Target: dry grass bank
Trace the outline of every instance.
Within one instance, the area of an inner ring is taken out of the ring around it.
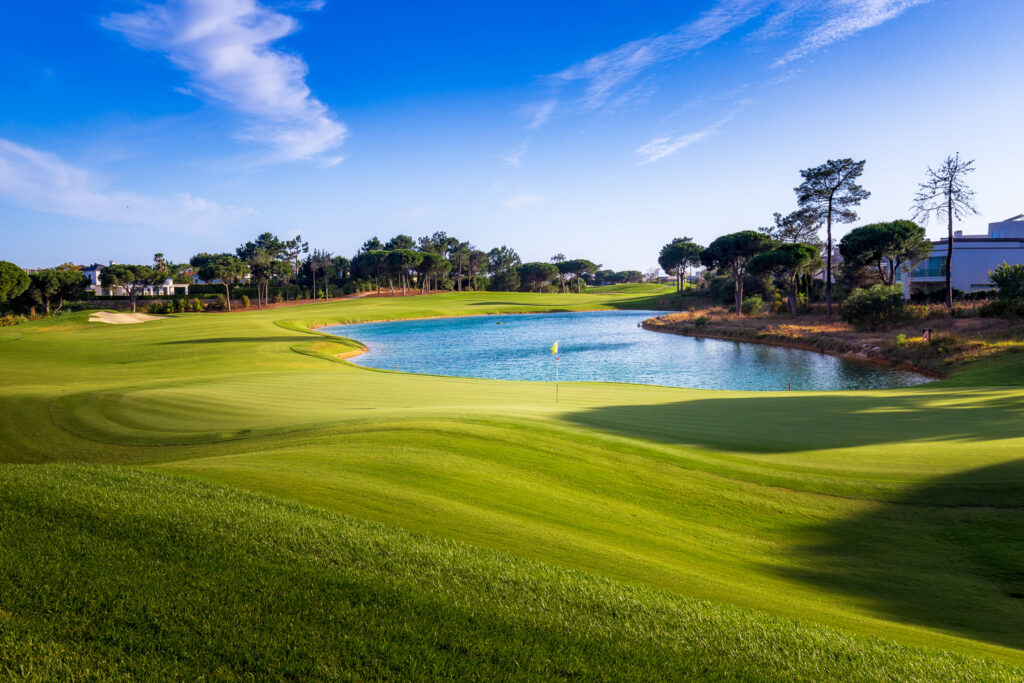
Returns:
[[[959,309],[959,314],[970,317],[951,317],[938,307],[925,311],[926,316],[887,330],[860,331],[837,319],[829,320],[821,313],[793,317],[788,314],[765,313],[752,316],[741,316],[719,306],[660,316],[644,321],[644,327],[650,330],[692,336],[761,343],[799,348],[917,370],[936,376],[943,376],[956,366],[1003,353],[1024,351],[1024,322],[970,315],[974,309]],[[926,341],[923,331],[930,329],[930,338]]]

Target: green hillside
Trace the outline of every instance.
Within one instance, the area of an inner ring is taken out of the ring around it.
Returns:
[[[587,287],[584,293],[593,294],[626,294],[636,296],[641,296],[655,294],[669,294],[675,291],[675,284],[647,283],[626,283],[621,284]]]
[[[117,463],[134,469],[0,466],[5,538],[0,553],[0,624],[5,652],[26,652],[44,642],[35,671],[54,672],[69,662],[90,662],[98,672],[138,673],[129,654],[165,640],[166,652],[146,654],[154,672],[183,678],[190,669],[239,671],[234,642],[213,637],[190,657],[174,657],[175,648],[195,648],[180,631],[211,606],[228,606],[206,629],[241,628],[238,643],[273,641],[251,661],[268,675],[307,675],[315,651],[338,647],[330,676],[364,678],[375,665],[399,678],[457,674],[468,661],[497,671],[512,658],[531,676],[613,675],[616,657],[638,677],[660,670],[739,676],[826,678],[990,678],[999,673],[974,657],[1024,664],[1024,460],[1024,389],[1005,383],[1021,376],[1022,356],[1012,355],[940,383],[903,390],[812,394],[717,392],[615,384],[563,384],[557,405],[550,384],[408,375],[360,368],[335,358],[359,345],[303,331],[309,325],[382,319],[651,305],[623,294],[538,295],[479,293],[351,301],[228,315],[186,314],[137,325],[87,324],[84,315],[0,329],[0,463]],[[130,598],[119,620],[116,595],[89,599],[108,567],[129,567],[131,557],[158,558],[160,586],[142,569],[110,573]],[[298,617],[326,584],[350,607]],[[382,652],[370,641],[389,631],[409,634],[409,650]],[[448,593],[429,583],[437,552],[446,556],[442,575],[455,577]],[[153,638],[127,644],[115,635],[127,623],[143,624]],[[537,601],[512,606],[526,581],[538,586]],[[330,626],[337,619],[352,638],[342,648]],[[307,526],[332,530],[303,545]],[[51,603],[75,623],[48,619]],[[49,580],[64,570],[82,580]],[[347,559],[331,564],[330,547]]]
[[[450,678],[539,680],[564,678],[656,680],[699,677],[756,679],[819,680],[823,678],[973,680],[1024,677],[1024,670],[971,658],[925,651],[614,582],[452,542],[447,542],[223,487],[149,473],[92,466],[7,466],[0,482],[0,652],[0,677],[56,680],[125,679],[261,678],[302,680],[398,678],[408,680]]]

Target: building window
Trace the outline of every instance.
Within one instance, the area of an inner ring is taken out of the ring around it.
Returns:
[[[939,277],[944,277],[946,274],[945,256],[932,256],[915,267],[912,273],[912,277],[916,278]]]

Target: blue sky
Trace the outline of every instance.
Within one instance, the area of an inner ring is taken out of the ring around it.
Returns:
[[[618,269],[653,267],[661,244],[686,234],[705,244],[720,234],[770,223],[772,212],[794,210],[798,170],[841,156],[868,159],[863,183],[874,195],[861,207],[861,223],[907,216],[914,189],[928,167],[955,152],[977,160],[973,184],[981,214],[962,225],[969,233],[1024,210],[1021,119],[1024,108],[1024,61],[1018,51],[1024,4],[1015,0],[726,0],[686,2],[607,0],[503,3],[282,0],[38,1],[7,6],[0,32],[0,212],[1,258],[29,267],[98,261],[147,262],[155,251],[181,261],[199,251],[226,251],[264,230],[307,238],[313,246],[350,256],[366,237],[445,230],[486,250],[505,242],[527,260],[545,260],[558,251]]]

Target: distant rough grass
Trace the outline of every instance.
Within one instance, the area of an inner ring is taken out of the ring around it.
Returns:
[[[1024,671],[981,659],[916,648],[614,582],[452,542],[433,539],[257,495],[176,477],[109,466],[4,466],[0,486],[0,678],[34,680],[292,679],[296,680],[571,679],[602,680],[1020,680]]]

